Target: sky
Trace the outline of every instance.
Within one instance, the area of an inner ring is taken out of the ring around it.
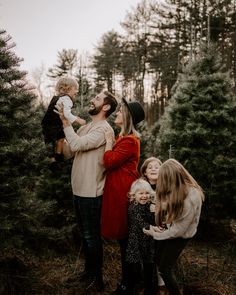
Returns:
[[[43,64],[46,68],[52,67],[57,61],[57,53],[63,49],[77,49],[79,54],[87,52],[92,54],[103,34],[113,29],[118,32],[122,32],[120,22],[124,20],[127,13],[132,11],[142,0],[0,0],[0,28],[6,30],[16,44],[14,51],[18,57],[25,59],[21,64],[21,68],[29,72],[39,67]]]

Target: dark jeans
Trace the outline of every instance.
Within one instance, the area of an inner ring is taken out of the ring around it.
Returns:
[[[181,294],[179,289],[178,284],[172,271],[175,264],[178,258],[185,247],[189,239],[177,238],[173,239],[166,240],[160,241],[158,241],[157,246],[157,266],[160,273],[170,294],[171,295],[179,295]]]
[[[82,236],[84,249],[85,259],[85,271],[91,276],[102,277],[103,252],[102,241],[100,233],[101,208],[102,196],[96,197],[84,197],[74,196],[73,200],[75,211]]]

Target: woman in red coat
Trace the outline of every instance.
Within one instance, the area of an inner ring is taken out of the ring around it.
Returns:
[[[106,147],[104,155],[104,165],[106,169],[106,179],[103,196],[102,207],[102,214],[101,235],[105,238],[118,240],[121,252],[122,276],[121,284],[119,284],[114,294],[128,294],[128,271],[127,264],[125,261],[125,254],[127,245],[128,229],[128,206],[129,204],[128,195],[131,185],[139,176],[138,170],[138,165],[140,157],[140,145],[139,134],[136,129],[136,125],[146,118],[143,108],[140,103],[136,101],[128,102],[123,98],[123,102],[116,114],[115,124],[122,129],[113,146],[114,138],[110,131],[106,133]]]

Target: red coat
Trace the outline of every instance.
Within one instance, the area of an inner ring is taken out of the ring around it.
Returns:
[[[130,136],[118,137],[112,150],[104,152],[104,165],[106,169],[106,179],[103,196],[102,207],[101,230],[102,237],[113,239],[120,239],[128,237],[128,207],[129,203],[128,194],[131,185],[139,176],[138,170],[137,170],[140,157],[140,140],[133,135],[128,135]]]

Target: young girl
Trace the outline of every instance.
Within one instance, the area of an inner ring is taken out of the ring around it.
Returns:
[[[154,157],[148,157],[143,163],[140,169],[140,173],[143,179],[144,179],[149,182],[151,186],[154,191],[156,190],[156,186],[158,175],[159,169],[162,163],[158,158]]]
[[[154,244],[154,240],[148,236],[143,233],[143,228],[150,229],[150,223],[154,225],[154,214],[150,212],[150,206],[155,194],[148,182],[140,178],[133,183],[130,189],[129,195],[130,197],[130,205],[128,211],[129,225],[129,229],[128,244],[126,254],[126,260],[129,264],[130,272],[130,279],[128,289],[128,294],[134,294],[135,280],[137,274],[140,270],[140,263],[143,267],[144,289],[144,295],[150,295],[155,294],[153,282],[153,272]]]
[[[143,179],[144,179],[149,182],[153,190],[156,191],[156,185],[159,172],[159,169],[162,163],[158,158],[154,157],[148,157],[143,163],[140,169],[140,173]],[[154,267],[154,280],[156,283],[160,295],[164,295],[169,293],[166,289],[165,284],[161,276],[158,271]],[[159,241],[155,241],[155,247],[156,251],[155,256],[158,256],[157,250]],[[151,205],[151,209],[154,213],[155,209],[155,205]]]
[[[64,116],[72,123],[76,122],[81,125],[86,124],[86,121],[77,116],[74,116],[71,112],[76,96],[78,92],[78,84],[76,80],[72,78],[68,77],[63,77],[58,80],[56,87],[56,93],[57,95],[52,98],[47,110],[42,121],[42,129],[46,146],[48,152],[48,156],[50,160],[50,168],[53,170],[58,168],[58,162],[63,162],[63,144],[65,136],[60,118],[58,114],[54,112],[55,107],[59,104],[63,105]]]
[[[157,192],[156,213],[155,211],[157,227],[150,225],[150,229],[143,229],[144,233],[151,236],[156,240],[160,240],[158,252],[157,264],[162,277],[168,290],[171,295],[180,295],[180,291],[176,280],[172,273],[173,267],[187,243],[196,233],[200,217],[201,209],[204,196],[202,189],[185,168],[177,161],[173,159],[169,159],[160,166],[157,182]]]

